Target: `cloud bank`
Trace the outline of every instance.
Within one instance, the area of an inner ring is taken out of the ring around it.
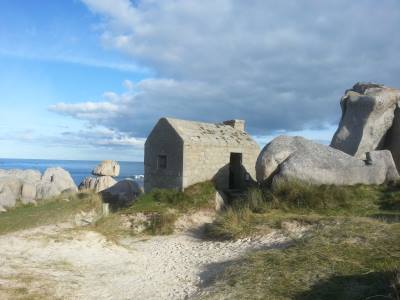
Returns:
[[[322,1],[318,0],[298,1],[257,0],[253,1],[227,0],[216,1],[206,0],[142,0],[138,1],[120,0],[81,0],[93,13],[98,15],[103,30],[99,38],[105,47],[122,53],[144,67],[152,70],[156,76],[135,82],[124,81],[126,91],[120,94],[108,92],[97,102],[59,103],[50,107],[52,111],[87,121],[93,126],[102,126],[129,138],[145,138],[158,118],[165,116],[214,122],[235,118],[246,119],[249,132],[260,137],[280,132],[323,128],[336,124],[340,116],[339,99],[344,91],[358,81],[375,81],[400,87],[400,39],[395,38],[400,27],[400,2],[396,0],[366,0],[362,1],[334,0]]]

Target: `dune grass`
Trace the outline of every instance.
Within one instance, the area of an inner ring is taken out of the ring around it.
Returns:
[[[181,214],[193,212],[202,209],[210,209],[215,207],[215,193],[216,191],[212,182],[208,181],[190,186],[183,192],[165,189],[155,189],[148,193],[141,195],[131,206],[123,208],[110,214],[110,216],[101,219],[93,225],[93,229],[105,235],[108,239],[116,241],[120,237],[128,235],[135,235],[135,232],[123,225],[123,216],[132,215],[142,213],[148,216],[149,220],[146,224],[145,234],[156,235],[165,235],[173,233],[175,226],[175,222]]]
[[[347,187],[325,186],[315,186],[294,181],[279,184],[273,189],[250,189],[245,198],[234,200],[229,208],[219,214],[214,223],[206,227],[206,237],[213,239],[237,239],[284,228],[284,223],[295,222],[301,225],[310,225],[307,234],[294,240],[285,248],[255,251],[241,259],[226,263],[227,268],[205,287],[206,294],[201,298],[214,299],[291,299],[304,300],[319,299],[323,300],[344,299],[400,299],[400,184],[377,186],[351,186]],[[167,190],[156,190],[142,196],[133,204],[99,220],[88,228],[104,234],[107,238],[117,240],[120,236],[133,234],[132,230],[122,224],[125,216],[141,213],[150,216],[145,234],[169,234],[173,232],[176,219],[183,213],[214,207],[215,189],[210,181],[193,186],[183,192]],[[64,195],[38,204],[18,207],[0,215],[0,234],[68,220],[77,212],[101,208],[101,199],[94,193],[79,193],[71,195]]]
[[[273,190],[255,188],[248,191],[246,197],[234,200],[226,211],[219,215],[214,223],[207,227],[207,232],[210,238],[223,238],[234,239],[249,235],[266,226],[275,227],[283,220],[294,220],[307,223],[325,219],[333,219],[337,216],[367,217],[384,220],[386,222],[400,222],[400,187],[398,183],[392,185],[374,186],[357,185],[353,186],[338,186],[328,185],[317,186],[297,181],[292,181],[279,184]]]
[[[182,192],[174,190],[162,189],[155,189],[148,193],[144,194],[137,199],[130,207],[125,209],[124,212],[145,212],[162,213],[173,209],[182,212],[186,212],[203,208],[210,208],[214,206],[215,190],[213,183],[209,181],[190,186]]]
[[[400,299],[400,212],[399,208],[400,188],[399,184],[382,186],[352,186],[346,187],[324,186],[314,186],[299,182],[289,182],[278,186],[273,190],[250,190],[246,198],[237,200],[231,207],[219,216],[214,223],[207,228],[208,236],[215,239],[234,239],[259,234],[269,229],[280,229],[284,222],[295,222],[306,225],[312,225],[308,233],[295,241],[286,249],[265,250],[252,253],[243,259],[233,262],[215,281],[205,298],[214,299],[322,299]]]
[[[102,201],[97,194],[89,192],[85,192],[83,193],[75,193],[62,195],[49,199],[41,201],[37,204],[20,205],[4,213],[0,213],[0,234],[5,234],[11,232],[35,227],[43,225],[53,224],[63,222],[68,220],[75,214],[81,211],[87,211],[93,209],[100,209]]]
[[[217,280],[208,298],[217,299],[334,299],[352,300],[357,299],[396,299],[396,293],[400,291],[398,278],[400,267],[400,224],[388,224],[366,218],[346,218],[320,222],[318,227],[305,237],[296,241],[289,248],[254,252],[242,260],[234,261]]]

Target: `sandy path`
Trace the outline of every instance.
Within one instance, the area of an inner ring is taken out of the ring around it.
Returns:
[[[200,285],[222,270],[227,261],[240,257],[248,250],[280,246],[287,242],[287,238],[276,232],[260,238],[239,240],[235,242],[217,242],[205,241],[186,232],[170,236],[153,237],[147,240],[129,239],[119,245],[106,241],[102,235],[91,231],[79,231],[69,230],[67,226],[57,226],[53,225],[6,235],[0,237],[0,299],[11,299],[10,292],[36,294],[39,298],[84,299],[186,299],[198,292]]]

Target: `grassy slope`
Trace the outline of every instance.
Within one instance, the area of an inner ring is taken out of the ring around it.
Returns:
[[[81,211],[86,211],[95,208],[100,208],[101,200],[95,193],[78,193],[77,194],[61,195],[55,198],[40,202],[36,205],[31,204],[22,206],[22,205],[0,214],[0,234],[4,234],[15,231],[31,228],[38,226],[58,223],[68,220],[75,214]]]
[[[339,187],[327,186],[315,187],[297,183],[282,185],[272,192],[252,190],[245,201],[238,201],[234,207],[222,214],[208,230],[209,237],[216,238],[235,239],[264,231],[270,228],[279,228],[283,222],[292,221],[314,225],[312,230],[304,237],[296,241],[286,249],[260,251],[250,254],[246,258],[232,263],[210,288],[211,293],[206,297],[212,299],[397,299],[400,290],[400,272],[400,186],[371,186]]]
[[[127,215],[133,215],[139,213],[143,213],[150,216],[150,222],[146,231],[149,234],[171,234],[174,230],[174,223],[181,214],[187,213],[201,209],[206,209],[213,208],[215,204],[215,188],[211,182],[203,182],[192,186],[188,188],[183,192],[173,191],[175,190],[156,189],[151,192],[141,196],[130,206],[117,211],[113,213],[108,217],[100,220],[93,226],[93,229],[101,233],[111,240],[116,240],[121,236],[134,234],[133,232],[122,225],[123,220],[122,216]]]
[[[196,184],[188,188],[183,192],[173,191],[175,190],[156,189],[148,193],[143,195],[131,206],[123,212],[149,212],[164,213],[172,209],[181,212],[186,212],[203,208],[209,208],[214,206],[215,188],[211,182],[204,182],[202,183]]]
[[[219,215],[216,221],[207,230],[209,237],[217,239],[235,239],[280,228],[283,222],[293,221],[313,225],[309,233],[286,249],[257,251],[240,260],[233,262],[209,289],[210,293],[207,298],[218,299],[396,299],[400,286],[400,186],[366,186],[344,187],[324,186],[316,187],[294,182],[290,184],[283,184],[273,191],[250,190],[246,199],[235,201],[230,209]],[[214,204],[214,189],[211,183],[203,183],[188,189],[183,193],[163,190],[157,190],[139,198],[135,204],[100,220],[92,228],[112,237],[130,233],[128,229],[121,230],[121,216],[125,214],[145,213],[154,215],[148,231],[155,234],[167,234],[173,230],[173,223],[180,214],[203,208],[211,208]],[[64,196],[41,203],[36,206],[30,205],[16,208],[0,215],[0,234],[42,225],[66,221],[79,211],[99,208],[101,201],[95,194],[80,193],[75,195]]]

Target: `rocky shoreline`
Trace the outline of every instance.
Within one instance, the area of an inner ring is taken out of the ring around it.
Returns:
[[[119,175],[120,169],[118,162],[109,160],[105,160],[93,169],[92,174],[96,176],[86,177],[78,187],[73,180],[69,172],[62,168],[58,167],[46,169],[42,175],[41,171],[29,169],[25,170],[17,169],[6,170],[0,169],[0,212],[4,212],[8,209],[15,207],[19,203],[24,204],[35,204],[40,201],[58,196],[64,193],[74,193],[80,191],[92,191],[100,194],[110,202],[114,201],[120,203],[129,203],[142,193],[142,188],[138,183],[130,179],[125,179],[118,182],[113,177]]]
[[[49,168],[42,174],[36,170],[0,170],[0,211],[4,211],[8,208],[14,207],[19,200],[23,204],[35,203],[38,201],[60,195],[61,193],[72,192],[77,192],[78,190],[73,180],[68,172],[61,168]]]

